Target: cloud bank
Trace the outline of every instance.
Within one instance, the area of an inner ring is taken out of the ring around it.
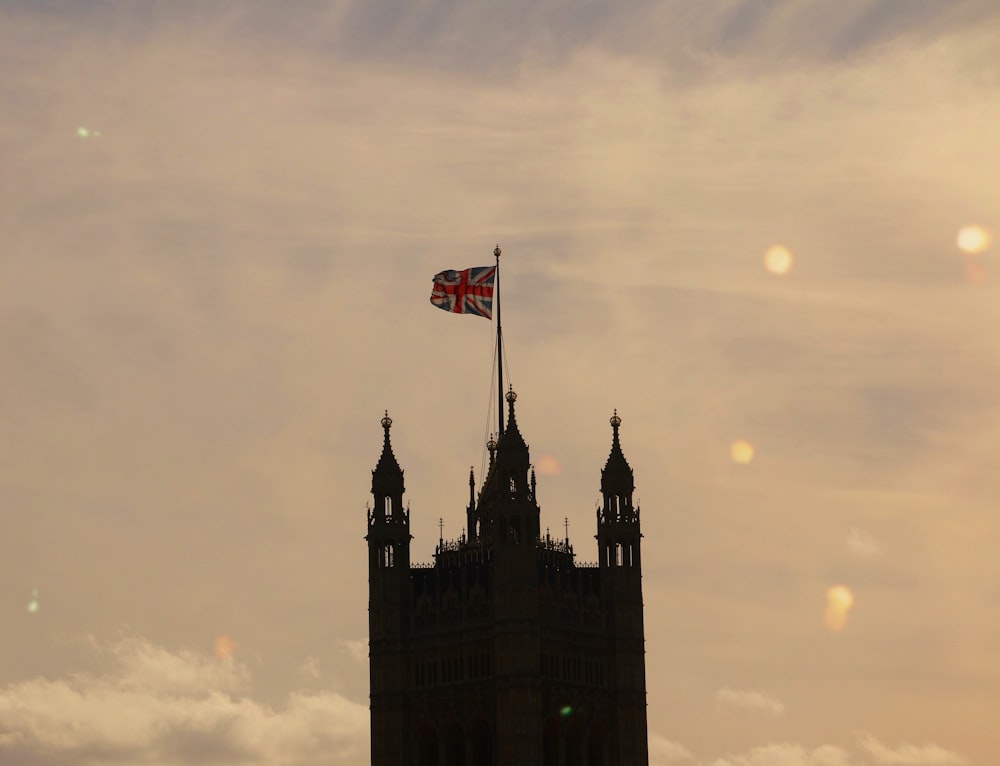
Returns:
[[[37,678],[0,687],[0,762],[31,766],[52,766],[67,764],[194,766],[211,764],[285,766],[307,766],[320,763],[353,765],[367,761],[368,707],[333,692],[291,693],[282,709],[274,709],[249,698],[250,675],[248,669],[231,658],[221,661],[188,650],[170,650],[141,638],[131,636],[95,646],[112,664],[106,673],[78,673],[59,679]]]

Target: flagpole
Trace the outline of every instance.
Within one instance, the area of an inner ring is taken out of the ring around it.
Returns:
[[[498,382],[498,438],[504,434],[504,426],[503,403],[504,399],[502,365],[503,358],[502,349],[502,336],[500,306],[500,289],[499,262],[501,251],[498,243],[495,248],[494,253],[496,260],[496,287],[495,294],[496,312]]]

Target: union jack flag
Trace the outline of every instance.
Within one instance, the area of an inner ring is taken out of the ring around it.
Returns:
[[[433,276],[433,288],[430,300],[433,305],[450,312],[471,314],[491,319],[496,266],[474,267],[461,271],[445,270]]]

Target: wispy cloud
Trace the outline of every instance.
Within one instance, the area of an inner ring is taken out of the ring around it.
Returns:
[[[960,755],[934,744],[918,745],[903,743],[894,748],[884,744],[872,735],[865,733],[859,736],[859,745],[863,751],[871,757],[874,763],[880,766],[963,766],[969,762]]]
[[[367,639],[349,639],[342,642],[347,651],[353,660],[358,663],[368,663],[368,643]]]
[[[860,556],[871,556],[879,553],[881,549],[879,544],[871,534],[865,530],[858,527],[851,527],[846,538],[846,545],[851,552]]]
[[[810,749],[797,744],[781,743],[757,747],[744,754],[722,757],[711,762],[709,766],[857,766],[847,751],[835,746],[825,745]]]
[[[300,675],[308,679],[315,680],[320,678],[322,674],[321,673],[318,661],[315,657],[309,656],[300,664],[298,671]]]
[[[650,732],[648,738],[648,746],[650,766],[669,766],[673,764],[686,764],[691,763],[695,760],[693,754],[685,747],[655,732]]]
[[[774,716],[781,716],[785,711],[785,706],[780,700],[765,694],[756,691],[736,690],[726,687],[716,691],[715,699],[719,705],[724,706],[759,712],[764,712]]]

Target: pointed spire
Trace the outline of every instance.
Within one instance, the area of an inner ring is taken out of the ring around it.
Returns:
[[[619,438],[619,428],[622,421],[615,410],[610,422],[613,430],[613,439],[610,453],[605,467],[602,471],[601,490],[604,495],[630,495],[634,489],[634,482],[633,473],[622,451]]]
[[[403,471],[399,465],[393,452],[390,440],[389,432],[393,421],[386,410],[381,423],[384,430],[384,440],[383,449],[377,464],[373,471],[372,492],[378,497],[397,496],[401,497],[404,490],[403,481]]]
[[[495,435],[491,434],[486,446],[490,454],[489,465],[489,469],[493,468],[495,461],[497,445],[497,441]]]
[[[505,396],[508,406],[508,423],[498,443],[497,447],[500,452],[507,453],[515,450],[527,452],[527,446],[519,430],[516,420],[514,408],[514,404],[517,398],[517,393],[511,387]]]

